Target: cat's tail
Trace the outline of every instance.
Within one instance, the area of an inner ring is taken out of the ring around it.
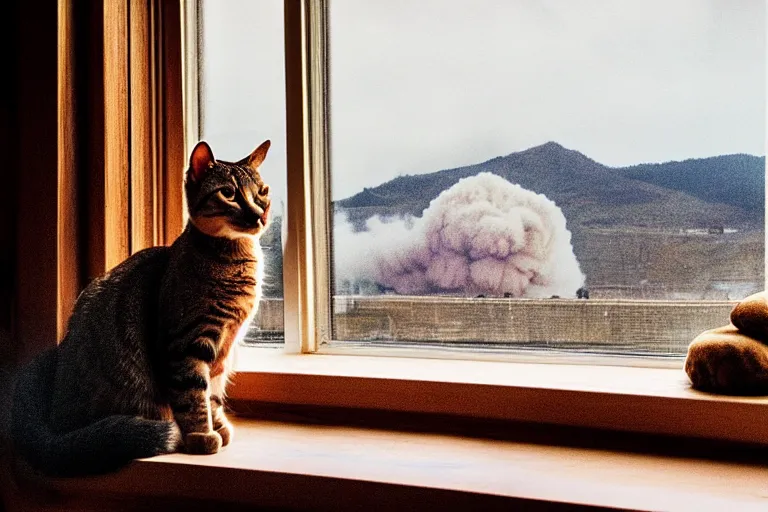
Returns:
[[[175,423],[170,421],[154,421],[132,416],[118,415],[107,417],[91,425],[66,433],[55,433],[47,424],[50,405],[50,397],[56,369],[57,355],[56,350],[49,350],[39,356],[20,372],[16,385],[11,415],[11,435],[16,451],[26,459],[32,467],[46,474],[56,476],[76,476],[103,473],[115,470],[135,459],[142,458],[175,451],[180,439],[180,433]]]

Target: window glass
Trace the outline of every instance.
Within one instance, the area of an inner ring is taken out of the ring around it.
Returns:
[[[764,288],[766,89],[765,1],[609,0],[493,1],[332,0],[329,5],[329,119],[332,200],[333,338],[348,345],[437,347],[441,350],[504,351],[539,349],[554,352],[682,357],[691,338],[703,330],[726,323],[732,302]]]
[[[283,32],[283,2],[279,0],[200,0],[198,13],[199,31],[199,117],[201,139],[208,141],[216,157],[223,160],[234,161],[246,156],[265,140],[270,139],[272,143],[268,156],[261,168],[262,175],[270,187],[273,204],[271,225],[261,238],[265,259],[265,280],[263,286],[263,299],[246,340],[248,344],[279,345],[283,340],[282,229],[286,186],[284,49]]]

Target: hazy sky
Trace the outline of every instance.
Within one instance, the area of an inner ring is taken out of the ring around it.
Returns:
[[[330,0],[332,179],[335,200],[403,174],[423,173],[474,163],[553,140],[610,166],[736,153],[766,154],[766,2],[762,0]],[[282,0],[203,0],[202,133],[221,159],[241,158],[267,137],[275,143],[263,171],[279,194],[284,190],[285,147]]]

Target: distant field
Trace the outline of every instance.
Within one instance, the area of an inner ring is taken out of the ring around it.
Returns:
[[[573,233],[574,250],[587,278],[587,284],[593,298],[677,299],[696,300],[730,300],[739,299],[764,288],[764,232],[757,231],[717,234],[683,234],[673,231],[657,231],[627,228],[597,229],[584,228]]]

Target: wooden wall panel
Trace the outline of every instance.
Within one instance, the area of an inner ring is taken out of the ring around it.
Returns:
[[[80,223],[83,231],[82,254],[84,271],[81,288],[105,270],[105,232],[104,213],[105,209],[104,170],[105,143],[104,132],[105,121],[104,86],[104,10],[102,1],[74,1],[76,23],[74,32],[76,61],[76,124],[78,148],[77,168],[80,181]]]
[[[15,148],[19,145],[17,125],[18,111],[18,82],[15,78],[5,82],[5,94],[0,95],[0,150],[5,156],[6,169],[0,176],[5,189],[9,192],[0,203],[0,361],[9,361],[14,357],[15,348],[11,342],[14,325],[16,282],[16,251],[17,191],[18,173],[8,171],[18,168],[19,155]],[[8,57],[4,64],[15,73],[18,69],[19,37],[17,32],[18,20],[14,19],[4,31],[0,31],[0,42]],[[2,363],[0,363],[0,391],[2,388]],[[16,11],[6,14],[16,17]]]
[[[162,131],[160,144],[163,194],[163,235],[161,243],[170,244],[181,233],[184,223],[183,179],[186,159],[184,142],[183,93],[181,38],[181,6],[179,0],[155,1],[157,7],[160,33],[157,41],[162,45],[157,63],[161,72],[158,78],[159,89],[163,93],[161,103],[159,121],[162,125]]]
[[[154,180],[152,152],[152,84],[151,67],[150,11],[148,0],[130,0],[129,9],[129,38],[130,46],[129,59],[130,81],[130,146],[131,150],[130,169],[131,254],[155,244],[154,215]]]
[[[57,209],[58,194],[57,145],[58,134],[57,105],[58,54],[57,43],[58,4],[56,0],[45,0],[37,2],[16,2],[18,18],[18,52],[16,69],[7,75],[18,81],[15,125],[17,129],[18,143],[15,149],[17,165],[10,169],[17,176],[16,283],[15,310],[15,336],[18,347],[17,355],[23,361],[44,348],[55,345],[57,333]]]
[[[128,27],[128,2],[115,0],[104,0],[104,114],[105,124],[104,128],[105,148],[104,173],[105,201],[105,265],[108,270],[123,261],[130,253],[129,221],[130,189],[130,119],[128,54],[129,50]]]
[[[10,176],[3,176],[3,185],[12,192],[2,206],[0,261],[2,265],[0,303],[0,353],[4,360],[26,359],[60,339],[78,292],[93,278],[125,259],[130,253],[155,244],[172,242],[183,227],[182,183],[184,164],[180,0],[105,0],[101,3],[70,0],[13,3],[8,13],[13,22],[4,37],[7,41],[10,93],[4,97],[4,152]]]
[[[57,340],[64,336],[67,321],[80,289],[80,266],[78,250],[78,242],[80,237],[79,214],[78,180],[76,167],[78,151],[76,140],[75,70],[74,10],[73,2],[64,0],[59,2],[58,23],[58,145],[57,158],[58,162],[57,245],[58,280],[57,291]]]

